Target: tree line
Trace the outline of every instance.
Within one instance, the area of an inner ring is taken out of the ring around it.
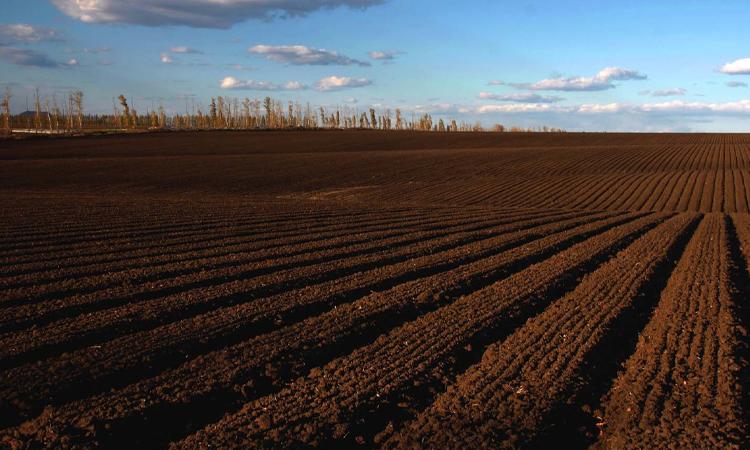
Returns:
[[[0,107],[2,111],[3,129],[8,133],[15,129],[54,133],[77,132],[100,130],[199,130],[222,129],[240,130],[261,129],[365,129],[389,131],[394,130],[445,132],[489,131],[496,132],[512,131],[559,132],[564,130],[548,127],[532,128],[506,127],[500,123],[485,129],[479,121],[472,123],[451,119],[435,118],[429,113],[405,115],[401,109],[382,109],[368,108],[364,111],[347,107],[325,108],[290,101],[284,102],[268,97],[261,99],[218,97],[212,98],[206,111],[200,106],[186,106],[185,113],[168,113],[163,106],[148,110],[144,113],[137,111],[123,94],[113,100],[112,114],[84,114],[84,94],[80,91],[69,92],[60,102],[56,96],[42,98],[37,90],[34,95],[34,110],[13,116],[10,111],[11,90],[6,88]]]

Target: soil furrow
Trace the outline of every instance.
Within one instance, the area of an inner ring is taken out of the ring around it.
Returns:
[[[741,346],[736,333],[738,325],[737,310],[731,298],[730,261],[726,216],[711,213],[702,222],[679,262],[662,295],[653,317],[641,335],[634,353],[626,363],[624,372],[617,378],[605,401],[603,422],[607,423],[598,445],[607,448],[640,447],[656,448],[670,445],[705,448],[739,448],[745,433],[741,410],[739,367],[735,358]]]
[[[279,393],[248,404],[239,411],[178,444],[182,447],[201,446],[213,442],[221,447],[223,442],[237,442],[240,446],[311,445],[315,446],[354,445],[358,439],[369,443],[380,428],[376,419],[379,407],[389,409],[383,416],[394,419],[393,409],[398,409],[415,383],[436,384],[447,378],[440,366],[451,365],[450,360],[476,345],[479,349],[506,334],[536,311],[540,311],[580,275],[607,258],[609,254],[661,221],[665,217],[646,217],[604,232],[508,278],[405,325],[378,339],[374,343],[311,373],[307,378],[295,382]],[[348,383],[337,383],[338,379],[346,379]]]

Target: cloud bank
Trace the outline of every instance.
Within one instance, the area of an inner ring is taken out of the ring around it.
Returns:
[[[633,113],[649,114],[653,113],[688,114],[737,114],[741,115],[750,114],[750,100],[741,100],[730,102],[713,103],[705,102],[687,102],[680,99],[666,102],[637,104],[621,103],[595,103],[566,106],[543,104],[523,104],[519,103],[502,105],[480,105],[472,110],[478,114],[497,113],[524,112],[552,112],[569,114],[573,113],[582,114],[600,114]]]
[[[50,0],[58,9],[69,16],[84,22],[93,23],[125,23],[149,26],[178,25],[206,28],[227,28],[250,19],[270,19],[279,17],[302,16],[318,10],[347,7],[363,9],[383,2],[383,0]]]

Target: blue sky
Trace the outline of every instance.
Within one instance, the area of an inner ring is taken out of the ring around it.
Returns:
[[[0,82],[13,88],[13,109],[20,112],[36,86],[45,95],[62,95],[75,88],[85,91],[87,111],[106,112],[112,109],[112,98],[124,93],[139,111],[162,105],[173,111],[183,111],[188,103],[206,106],[212,96],[291,99],[326,106],[342,105],[362,110],[374,106],[462,120],[525,126],[550,125],[570,130],[677,131],[750,131],[750,26],[750,4],[742,1],[572,1],[541,2],[382,0],[3,0],[0,29]]]

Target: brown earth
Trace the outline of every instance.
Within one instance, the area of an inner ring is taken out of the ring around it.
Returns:
[[[466,448],[747,448],[750,411],[750,307],[750,135],[341,132],[232,132],[226,131],[0,141],[0,443],[10,448],[255,448],[259,447]]]

